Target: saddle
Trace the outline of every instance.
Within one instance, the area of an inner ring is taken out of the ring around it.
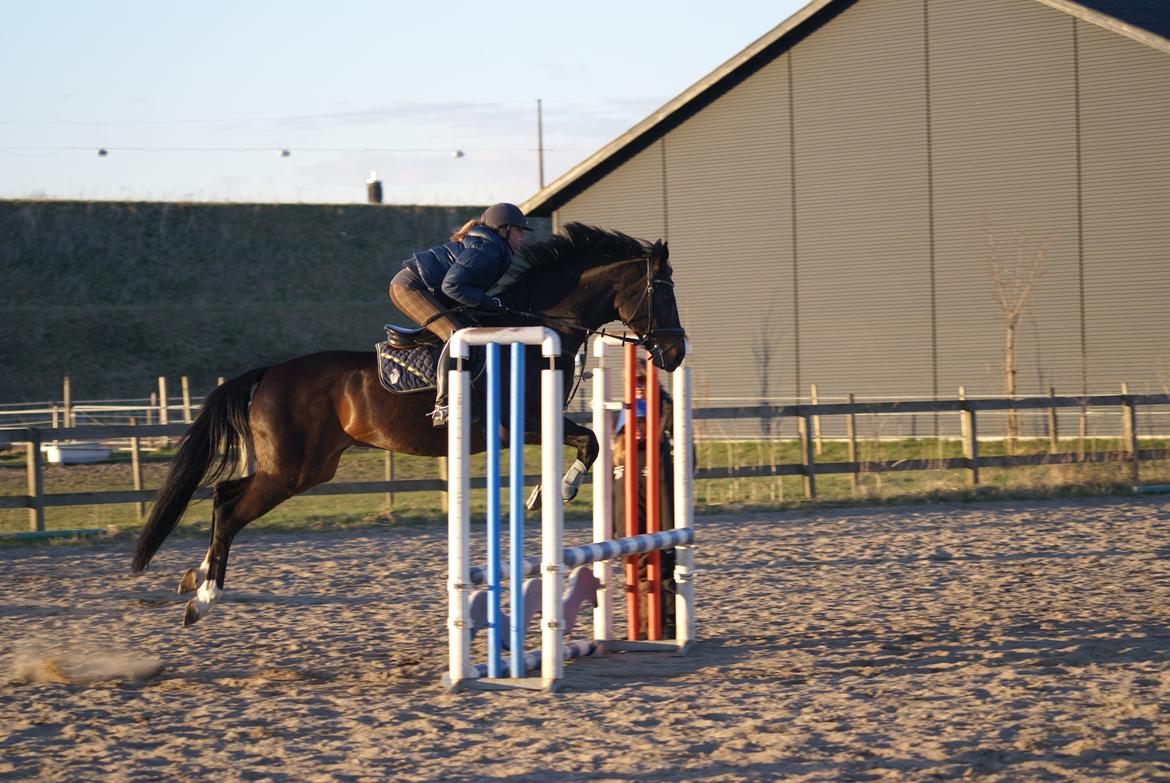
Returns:
[[[414,328],[386,323],[384,327],[387,338],[386,342],[391,348],[406,349],[427,345],[442,349],[442,344],[438,337],[423,327]]]
[[[424,328],[412,328],[385,324],[386,340],[375,344],[375,350],[377,355],[379,380],[386,390],[393,393],[407,393],[427,391],[434,392],[436,385],[436,365],[442,346],[438,338]]]

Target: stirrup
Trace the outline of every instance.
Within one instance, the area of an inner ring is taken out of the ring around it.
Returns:
[[[449,418],[449,405],[436,405],[435,409],[427,415],[432,418],[432,425],[437,428],[447,426]]]

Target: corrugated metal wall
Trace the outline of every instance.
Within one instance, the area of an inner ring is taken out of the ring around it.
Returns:
[[[1085,303],[1088,350],[1088,378],[1091,389],[1113,390],[1120,381],[1128,381],[1133,392],[1166,392],[1170,382],[1170,56],[1084,23],[1078,25],[1082,155],[1082,188],[1084,209]]]
[[[1054,386],[1064,394],[1081,392],[1075,81],[1071,17],[1041,5],[1010,0],[984,0],[976,5],[962,0],[933,0],[929,5],[931,64],[931,102],[940,392],[951,394],[962,384],[973,397],[1004,392],[1002,365],[1005,316],[996,296],[989,258],[989,240],[997,247],[1005,290],[1013,288],[1017,274],[1024,274],[1039,253],[1045,254],[1032,299],[1017,327],[1017,388],[1033,394]],[[1020,298],[1006,290],[1008,304]]]
[[[800,385],[817,383],[821,395],[904,396],[931,391],[931,307],[928,222],[923,6],[920,0],[885,0],[858,4],[798,45],[791,54],[793,62],[800,325]]]
[[[1170,374],[1170,56],[1037,3],[1008,0],[864,0],[852,6],[556,211],[556,225],[576,219],[614,227],[645,238],[669,238],[685,325],[692,335],[701,400],[792,398],[817,383],[822,398],[953,395],[962,384],[971,396],[1001,393],[1005,317],[997,300],[988,244],[994,243],[1007,284],[1040,253],[1043,271],[1017,327],[1017,389],[1022,393],[1113,392],[1124,379],[1134,391],[1162,391]]]
[[[702,323],[703,327],[688,329],[695,354],[695,385],[701,398],[766,397],[792,393],[791,379],[795,350],[790,182],[787,58],[774,62],[665,136],[668,207],[668,235],[683,323]]]
[[[653,240],[665,236],[665,220],[662,142],[656,142],[635,156],[602,180],[554,213],[553,220],[554,231],[562,225],[577,221],[593,224],[645,239]]]

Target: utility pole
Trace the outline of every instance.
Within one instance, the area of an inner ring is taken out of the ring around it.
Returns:
[[[545,185],[544,178],[543,135],[542,120],[542,100],[537,98],[537,121],[538,143],[538,158],[539,186],[542,191]]]

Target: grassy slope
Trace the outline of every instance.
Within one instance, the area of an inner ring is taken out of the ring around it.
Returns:
[[[322,349],[367,350],[380,335],[382,322],[398,317],[386,298],[387,283],[411,251],[437,243],[479,207],[406,207],[207,204],[38,202],[0,202],[0,274],[6,295],[0,306],[0,402],[58,399],[63,374],[71,374],[75,400],[146,395],[155,388],[157,375],[189,375],[195,394],[207,393],[218,375],[229,376],[251,367]]]

